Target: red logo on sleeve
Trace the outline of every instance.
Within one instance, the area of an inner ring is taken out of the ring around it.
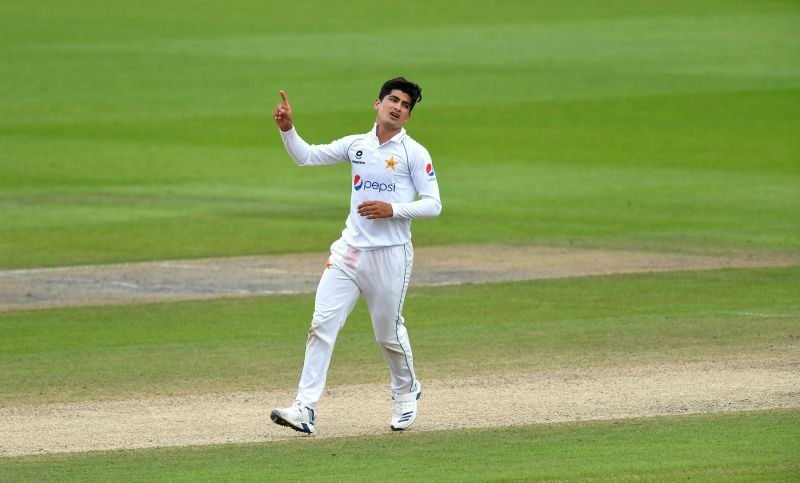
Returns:
[[[426,173],[429,175],[427,176],[433,177],[435,174],[432,165],[432,163],[428,163],[426,166]]]

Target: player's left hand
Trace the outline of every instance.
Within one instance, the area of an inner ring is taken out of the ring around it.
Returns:
[[[357,208],[359,215],[367,217],[369,219],[388,218],[393,216],[393,210],[391,204],[376,200],[369,200],[360,204]]]

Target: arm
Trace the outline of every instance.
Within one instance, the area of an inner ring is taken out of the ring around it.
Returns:
[[[280,130],[281,138],[288,153],[295,163],[301,166],[323,165],[348,161],[346,150],[342,140],[338,140],[326,145],[310,145],[300,137],[293,125],[293,113],[285,92],[281,89],[280,94],[282,99],[273,112],[274,119]]]
[[[411,176],[413,185],[420,196],[420,200],[404,203],[388,203],[377,200],[369,200],[362,203],[357,207],[359,215],[372,219],[393,217],[409,219],[427,217],[435,217],[440,214],[442,207],[439,195],[438,184],[429,154],[421,147],[421,153],[416,160],[410,163]]]
[[[427,217],[437,217],[441,212],[442,206],[440,200],[424,196],[416,201],[408,203],[391,203],[393,213],[392,217],[401,218],[407,218],[409,219]]]
[[[290,131],[281,131],[280,133],[285,147],[288,153],[295,163],[301,166],[308,166],[332,164],[348,161],[344,138],[335,141],[329,144],[321,145],[310,145],[297,134],[296,130],[293,126]]]
[[[427,217],[436,217],[441,211],[441,203],[437,199],[426,197],[413,202],[403,203],[388,203],[377,200],[371,200],[361,203],[357,208],[359,215],[367,217],[368,219],[387,218],[405,218],[409,219]]]
[[[393,217],[411,219],[425,217],[437,217],[441,212],[442,206],[440,198],[438,184],[430,155],[425,149],[419,146],[418,155],[413,157],[409,166],[412,181],[421,199],[407,203],[392,203]]]

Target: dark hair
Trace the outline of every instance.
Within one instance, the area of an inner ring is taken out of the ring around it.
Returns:
[[[415,104],[423,99],[421,95],[422,90],[419,85],[408,80],[401,76],[386,81],[381,87],[378,98],[381,100],[393,90],[397,89],[409,95],[410,99],[410,110],[413,110]]]

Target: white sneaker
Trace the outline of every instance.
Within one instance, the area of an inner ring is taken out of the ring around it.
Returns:
[[[417,415],[417,401],[421,395],[421,384],[417,380],[415,389],[412,392],[404,394],[395,394],[393,397],[393,411],[391,423],[391,429],[395,431],[403,430],[409,427],[414,421]]]
[[[299,401],[295,401],[290,407],[281,409],[274,409],[271,413],[270,417],[273,422],[280,425],[286,426],[298,431],[310,434],[315,432],[315,428],[314,424],[315,418],[315,411]]]

